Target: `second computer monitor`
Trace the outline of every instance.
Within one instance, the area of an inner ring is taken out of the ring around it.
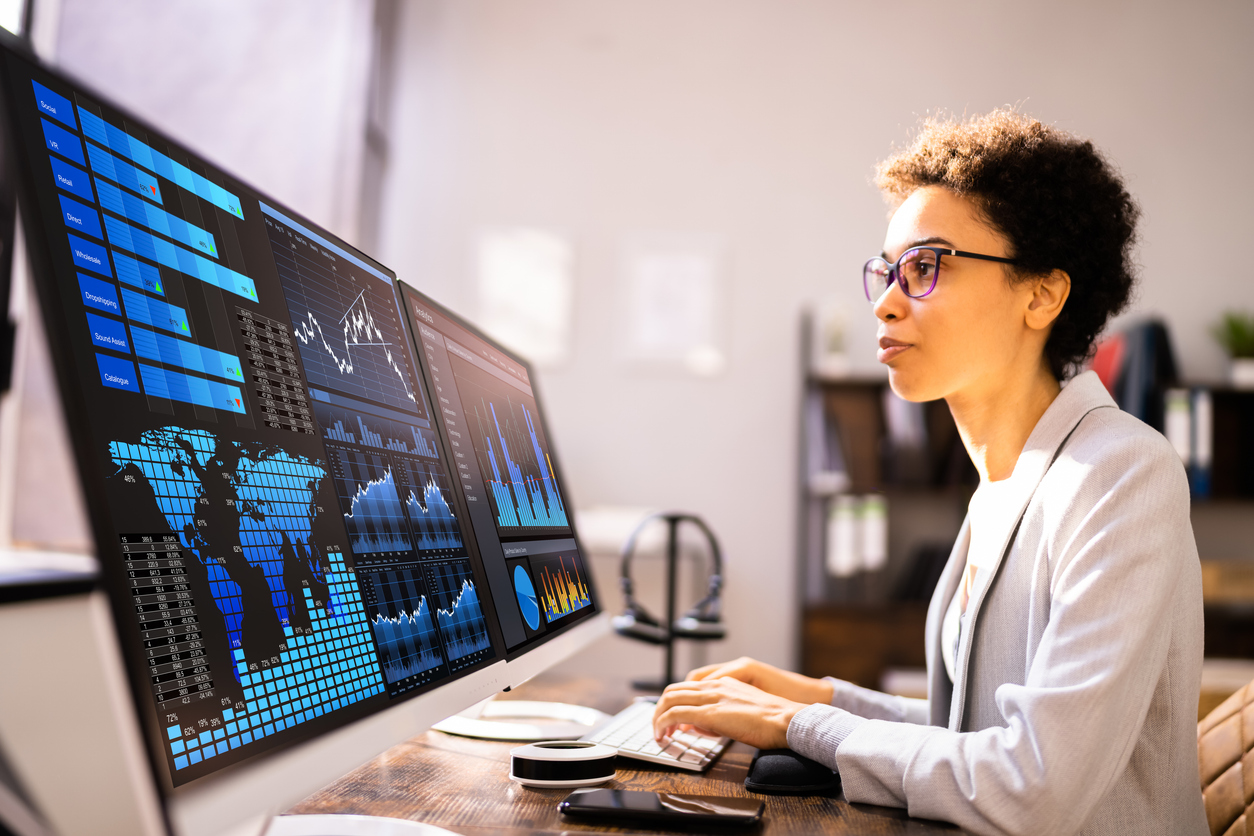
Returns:
[[[505,647],[511,658],[555,631],[592,613],[595,599],[586,564],[575,537],[570,503],[556,461],[530,363],[420,292],[401,282],[401,293],[418,347],[418,362],[430,386],[434,420],[449,450],[449,459],[491,591]]]

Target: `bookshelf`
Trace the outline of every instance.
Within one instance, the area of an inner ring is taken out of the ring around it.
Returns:
[[[799,477],[800,640],[802,672],[815,676],[830,675],[875,688],[887,669],[924,666],[923,628],[928,600],[960,527],[978,476],[960,441],[947,405],[942,401],[910,405],[892,393],[885,375],[834,376],[821,374],[813,358],[812,320],[806,315],[802,325],[802,417]]]

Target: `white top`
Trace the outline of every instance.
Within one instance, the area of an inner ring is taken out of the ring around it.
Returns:
[[[942,623],[941,634],[941,652],[946,671],[952,683],[957,680],[955,660],[959,640],[966,627],[966,603],[977,595],[987,582],[991,571],[999,559],[1007,537],[1016,520],[1019,507],[1012,478],[993,482],[982,481],[969,503],[970,537],[966,569],[958,591],[951,599]]]

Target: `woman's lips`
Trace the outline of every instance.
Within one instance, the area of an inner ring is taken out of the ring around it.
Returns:
[[[879,339],[879,349],[877,353],[877,360],[882,364],[886,364],[903,352],[912,347],[911,344],[885,337]]]

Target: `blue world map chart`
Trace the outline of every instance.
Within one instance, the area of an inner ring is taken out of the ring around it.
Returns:
[[[207,571],[212,598],[221,614],[231,645],[232,675],[242,689],[243,700],[221,711],[222,724],[202,727],[171,725],[166,731],[175,770],[182,770],[385,691],[358,582],[338,551],[325,550],[325,569],[312,538],[318,488],[327,473],[322,463],[291,454],[275,445],[227,441],[205,430],[165,427],[144,432],[135,443],[115,441],[108,446],[112,462],[128,477],[140,472],[170,528]],[[282,627],[283,645],[261,649],[266,661],[253,662],[245,655],[244,592],[250,577],[262,581]],[[294,567],[304,567],[326,589],[324,602],[317,600],[308,584],[296,589]],[[309,626],[299,633],[290,625],[295,617]]]
[[[110,456],[119,469],[131,464],[143,474],[169,527],[206,568],[212,597],[222,615],[232,649],[242,647],[243,579],[232,572],[262,572],[276,616],[283,627],[292,623],[301,594],[287,585],[291,561],[302,561],[320,582],[325,580],[310,537],[316,511],[315,495],[327,472],[322,463],[293,455],[275,446],[258,443],[225,441],[205,430],[165,427],[144,432],[137,443],[111,442]],[[327,602],[329,611],[337,611],[343,606],[332,593]]]

